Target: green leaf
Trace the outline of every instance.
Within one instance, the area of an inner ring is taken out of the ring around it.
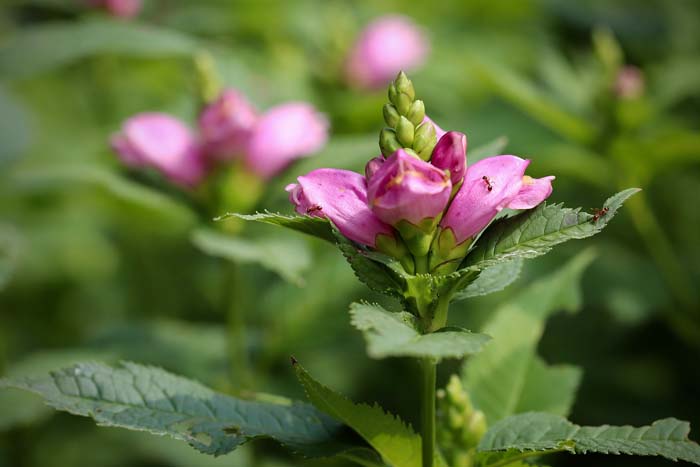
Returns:
[[[24,29],[5,40],[0,48],[0,75],[11,79],[26,78],[38,73],[96,54],[105,53],[115,53],[141,57],[188,56],[196,52],[199,47],[198,43],[190,37],[171,30],[140,24],[135,21],[126,21],[99,19],[91,19],[80,22],[55,22]]]
[[[597,216],[582,212],[578,209],[565,208],[560,204],[550,205],[543,203],[533,210],[526,211],[514,216],[500,219],[487,228],[477,241],[475,248],[468,254],[462,266],[482,269],[511,258],[532,258],[546,253],[554,246],[569,240],[587,238],[601,231],[607,224],[626,200],[640,190],[636,188],[630,188],[614,195],[605,202],[601,212]]]
[[[453,297],[453,300],[459,300],[478,296],[482,296],[502,290],[515,281],[520,274],[522,267],[522,258],[515,258],[515,259],[496,264],[481,271],[474,281],[470,283],[464,288],[456,293]]]
[[[311,254],[306,243],[299,239],[289,238],[268,238],[250,239],[228,235],[211,229],[201,228],[193,232],[191,238],[193,243],[201,250],[207,254],[243,263],[256,263],[278,274],[284,279],[297,285],[304,285],[303,273],[309,268],[311,262]]]
[[[395,313],[387,311],[377,304],[353,303],[350,308],[353,325],[362,332],[367,343],[367,350],[370,357],[379,359],[389,357],[405,357],[458,358],[479,352],[490,339],[488,335],[472,333],[467,330],[452,327],[438,332],[423,335],[419,333],[418,324],[414,316],[405,312]]]
[[[421,467],[421,438],[406,424],[397,417],[384,411],[380,406],[355,403],[343,396],[336,393],[314,380],[302,366],[294,361],[294,367],[297,377],[304,388],[309,400],[320,410],[351,427],[355,431],[377,451],[387,463],[395,467]]]
[[[100,426],[114,426],[169,436],[185,441],[202,452],[215,455],[227,454],[241,444],[256,437],[268,437],[307,455],[324,455],[333,454],[354,447],[340,441],[342,426],[308,404],[296,402],[287,405],[246,401],[217,393],[198,383],[172,374],[158,368],[123,362],[121,367],[114,368],[98,363],[84,363],[40,377],[0,379],[0,388],[14,387],[34,392],[44,397],[47,403],[56,409],[93,418]]]
[[[334,233],[337,244],[343,255],[351,266],[357,278],[375,292],[390,295],[403,299],[406,288],[406,280],[408,276],[397,262],[384,255],[368,251],[354,244],[338,233]]]
[[[238,218],[249,221],[253,221],[285,227],[300,232],[328,241],[335,244],[336,240],[331,223],[327,219],[320,217],[303,216],[293,215],[286,215],[275,213],[266,212],[251,215],[232,213],[227,213],[214,219],[220,221],[230,218]]]
[[[16,268],[19,261],[20,252],[22,244],[20,233],[12,226],[8,224],[0,224],[0,292],[8,284]]]
[[[682,460],[700,465],[700,445],[687,439],[690,429],[689,423],[672,418],[668,418],[656,421],[649,426],[638,427],[605,425],[597,427],[578,426],[557,415],[531,412],[510,417],[495,424],[483,437],[479,446],[479,451],[489,451],[515,449],[522,451],[533,451],[559,449],[578,454],[590,453],[621,454],[648,456],[661,456],[675,461]]]
[[[545,319],[552,313],[562,309],[576,310],[581,306],[580,277],[595,255],[587,249],[557,271],[534,283],[497,309],[492,320],[482,330],[493,337],[494,341],[481,353],[469,359],[463,368],[463,383],[476,406],[485,413],[488,423],[492,424],[501,419],[519,412],[532,410],[547,411],[561,415],[568,415],[580,378],[580,370],[566,366],[548,366],[536,356],[536,349],[543,332]]]

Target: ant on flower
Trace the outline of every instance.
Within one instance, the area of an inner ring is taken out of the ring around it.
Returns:
[[[490,193],[493,189],[493,187],[492,182],[490,178],[486,176],[483,176],[482,179],[485,183],[487,187],[487,189]]]
[[[322,207],[316,204],[315,204],[306,209],[306,214],[311,214],[322,210]]]

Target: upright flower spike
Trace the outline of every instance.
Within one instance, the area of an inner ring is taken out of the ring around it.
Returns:
[[[369,206],[376,216],[384,222],[397,228],[400,232],[414,256],[422,257],[426,255],[429,249],[433,231],[449,200],[452,186],[449,178],[444,171],[409,154],[401,148],[374,171],[368,181],[368,198]]]
[[[254,172],[264,178],[269,178],[275,175],[285,168],[293,161],[301,157],[306,157],[319,150],[325,145],[328,137],[328,120],[311,105],[303,102],[291,102],[274,107],[263,114],[252,129],[245,156],[246,163]]]
[[[112,146],[126,165],[133,167],[149,167],[154,168],[162,173],[173,182],[182,186],[191,187],[196,185],[202,180],[206,173],[206,167],[202,150],[189,128],[177,119],[166,114],[160,113],[142,113],[128,119],[123,125],[121,133],[114,135],[111,140]]]
[[[226,89],[216,100],[205,107],[199,116],[199,127],[204,146],[208,155],[219,160],[228,160],[241,155],[246,151],[252,131],[258,119],[258,114],[254,107],[250,104],[243,94],[234,89]]]
[[[421,66],[424,62],[429,49],[428,41],[423,33],[412,20],[406,17],[397,15],[390,15],[378,19],[369,24],[361,34],[350,52],[345,65],[345,78],[353,86],[364,89],[379,89],[386,85],[401,70],[412,70]]]

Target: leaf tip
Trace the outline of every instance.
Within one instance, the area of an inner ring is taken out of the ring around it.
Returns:
[[[296,367],[298,364],[299,363],[297,359],[292,355],[291,357],[290,355],[290,362],[292,366],[292,367]]]

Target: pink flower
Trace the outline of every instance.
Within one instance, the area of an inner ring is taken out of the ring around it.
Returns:
[[[458,245],[473,237],[486,227],[503,208],[528,209],[537,205],[551,194],[551,181],[555,177],[545,177],[541,179],[533,179],[523,174],[530,161],[509,155],[503,155],[483,159],[468,167],[462,187],[455,197],[441,222],[442,229],[451,229]]]
[[[380,221],[368,207],[366,182],[363,176],[357,173],[345,170],[324,168],[315,170],[304,176],[298,177],[298,184],[291,184],[286,187],[290,200],[296,207],[296,211],[300,214],[328,218],[340,231],[343,235],[351,240],[375,248],[377,236],[382,234],[393,237],[392,228]]]
[[[351,51],[347,60],[345,69],[346,79],[352,84],[360,88],[371,89],[381,88],[395,77],[400,70],[408,71],[420,67],[424,62],[429,49],[427,40],[422,32],[413,21],[406,17],[397,15],[388,15],[371,22],[360,35]]]
[[[444,134],[439,140],[432,153],[430,161],[435,166],[443,170],[449,170],[452,184],[454,186],[458,185],[463,179],[467,169],[467,161],[466,157],[467,141],[466,135],[458,132],[451,131]]]
[[[426,219],[433,219],[440,215],[447,205],[450,197],[452,185],[449,178],[444,171],[416,157],[409,155],[404,149],[399,149],[378,168],[368,181],[368,198],[370,207],[377,217],[387,224],[396,225],[401,221],[407,221],[416,226]]]
[[[189,128],[177,119],[166,114],[158,113],[142,113],[128,119],[123,125],[122,132],[113,136],[111,140],[112,146],[126,165],[133,167],[151,167],[158,170],[174,183],[189,187],[197,185],[205,175],[206,169],[202,152],[195,138]]]
[[[644,76],[641,70],[635,66],[627,65],[618,72],[614,85],[614,89],[617,96],[623,99],[634,99],[639,97],[644,93],[645,83]]]
[[[207,154],[221,160],[229,160],[245,152],[254,126],[258,118],[257,112],[244,96],[235,89],[227,89],[213,102],[205,107],[199,118],[199,126],[202,140]]]
[[[142,6],[142,0],[90,0],[90,4],[96,7],[103,8],[114,16],[127,19],[137,16],[141,10]]]
[[[326,143],[328,136],[328,120],[310,104],[299,102],[291,102],[274,107],[263,114],[252,129],[245,156],[246,163],[255,172],[262,177],[267,178],[274,176],[296,159],[307,156],[321,149]]]

